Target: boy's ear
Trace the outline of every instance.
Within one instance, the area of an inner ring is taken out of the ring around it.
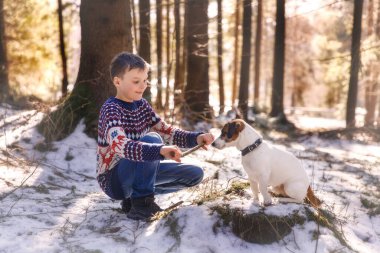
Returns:
[[[114,77],[113,78],[113,83],[116,87],[117,86],[120,84],[120,78],[116,76]]]

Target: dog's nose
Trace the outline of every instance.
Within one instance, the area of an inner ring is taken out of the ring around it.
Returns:
[[[216,145],[214,141],[211,145],[211,146],[216,147]]]

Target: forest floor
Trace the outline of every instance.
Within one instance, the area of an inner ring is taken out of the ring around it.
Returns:
[[[338,134],[325,136],[315,133],[317,129],[333,129],[344,125],[341,121],[299,115],[290,119],[307,134],[290,137],[284,132],[262,130],[265,139],[295,154],[301,161],[310,178],[315,193],[323,202],[320,212],[308,205],[276,203],[266,208],[252,201],[252,195],[247,184],[247,176],[242,167],[239,151],[235,148],[199,150],[183,158],[183,162],[197,164],[204,168],[205,178],[199,186],[168,195],[157,195],[157,203],[164,208],[183,201],[175,210],[151,222],[131,221],[121,211],[119,202],[111,200],[101,191],[95,178],[96,141],[84,135],[82,122],[71,135],[60,141],[47,144],[35,128],[44,115],[36,110],[15,110],[3,105],[0,109],[0,252],[85,252],[89,253],[112,252],[201,252],[380,252],[380,145],[370,138],[347,140]],[[218,129],[212,129],[213,134],[218,135]],[[219,119],[222,124],[224,119]]]

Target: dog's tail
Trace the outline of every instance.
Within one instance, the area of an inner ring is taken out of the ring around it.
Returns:
[[[318,199],[315,195],[313,191],[310,186],[309,186],[307,190],[307,194],[306,199],[310,202],[313,207],[318,208],[319,208],[322,203],[322,202],[319,198]]]

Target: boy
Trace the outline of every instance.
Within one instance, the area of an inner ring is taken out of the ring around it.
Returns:
[[[111,199],[122,200],[122,209],[127,213],[127,217],[136,220],[145,220],[150,218],[156,213],[162,210],[154,201],[154,193],[165,193],[172,192],[199,184],[203,178],[203,171],[200,167],[180,163],[181,152],[178,147],[189,148],[201,144],[209,145],[213,142],[214,138],[211,134],[207,133],[190,132],[175,128],[165,123],[153,110],[147,101],[141,97],[147,86],[147,81],[149,66],[140,56],[124,52],[116,56],[110,64],[110,74],[117,91],[116,96],[108,99],[103,105],[100,111],[98,130],[97,171],[97,179],[102,189]],[[166,158],[177,161],[161,161]],[[164,146],[164,142],[171,143]]]

